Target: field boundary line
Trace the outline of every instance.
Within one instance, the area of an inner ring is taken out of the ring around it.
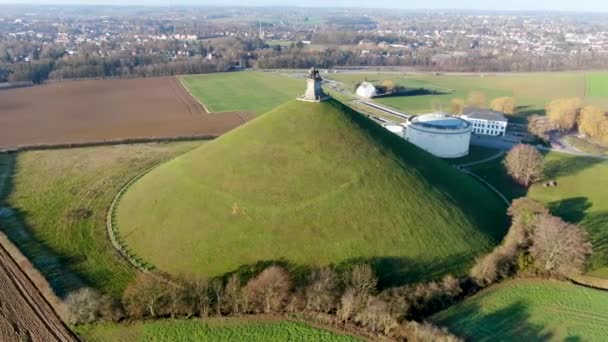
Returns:
[[[124,145],[146,143],[157,143],[170,142],[189,141],[212,140],[220,136],[218,135],[190,135],[188,136],[163,137],[141,138],[135,138],[112,140],[108,140],[96,142],[70,143],[50,144],[28,145],[13,147],[0,148],[0,153],[9,153],[42,150],[50,150],[74,148],[97,147],[101,146]]]
[[[181,86],[190,96],[193,99],[202,107],[206,114],[211,114],[212,112],[208,110],[204,103],[194,96],[188,87],[184,84],[182,79],[181,76],[173,76],[178,82]]]
[[[498,153],[494,155],[484,159],[472,162],[456,165],[459,167],[465,168],[476,165],[485,163],[499,158],[503,156],[506,153],[503,151],[499,151]]]
[[[161,281],[180,288],[180,285],[160,275],[153,273],[152,270],[154,266],[127,251],[127,245],[122,243],[117,235],[118,231],[117,225],[115,223],[117,205],[122,197],[132,185],[147,174],[158,167],[167,163],[175,159],[173,158],[168,160],[158,163],[144,170],[133,177],[122,186],[114,197],[110,205],[106,214],[106,230],[109,238],[115,250],[130,264],[137,270],[150,275]]]

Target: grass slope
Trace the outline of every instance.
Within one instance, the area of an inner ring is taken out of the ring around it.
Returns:
[[[505,230],[504,206],[496,196],[471,178],[458,172],[447,164],[390,133],[363,116],[334,101],[317,104],[304,103],[294,100],[207,144],[154,170],[134,184],[119,203],[117,214],[118,227],[129,247],[141,257],[163,270],[178,273],[217,275],[263,260],[285,260],[299,265],[340,263],[358,260],[370,262],[378,267],[383,281],[395,283],[436,277],[446,272],[465,272],[475,256],[486,251],[501,238]]]
[[[547,204],[553,213],[568,221],[581,224],[589,233],[589,237],[593,244],[594,253],[591,258],[590,275],[608,278],[608,160],[574,156],[552,152],[545,156],[546,178],[557,180],[557,187],[545,188],[540,184],[536,184],[529,189],[528,195]]]
[[[333,342],[360,341],[353,337],[311,327],[305,324],[287,321],[260,321],[241,319],[209,319],[204,321],[194,320],[165,320],[141,322],[130,324],[104,324],[78,327],[77,331],[84,341],[96,341],[100,342],[109,341],[144,341],[148,342],[161,341],[256,341],[264,342],[269,341],[318,341]]]
[[[490,288],[470,298],[435,315],[433,320],[449,328],[451,332],[475,341],[586,341],[604,341],[608,333],[608,293],[562,282],[535,280],[513,280]]]
[[[233,72],[227,73],[182,76],[181,78],[185,86],[189,89],[193,96],[203,103],[209,111],[215,112],[238,111],[252,111],[258,114],[262,114],[289,100],[294,98],[304,92],[306,85],[305,80],[287,77],[267,72]]]
[[[15,215],[0,219],[2,229],[45,276],[60,296],[84,283],[119,297],[134,273],[131,266],[118,257],[107,237],[105,222],[108,206],[121,186],[134,176],[153,165],[199,146],[201,142],[181,142],[166,144],[142,144],[25,152],[16,156],[0,154],[0,176],[7,170],[6,191],[0,190],[0,208],[4,206],[11,207]]]

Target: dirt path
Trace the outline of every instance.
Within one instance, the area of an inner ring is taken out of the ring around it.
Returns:
[[[57,314],[36,287],[9,254],[5,248],[0,245],[0,340],[5,341],[78,341],[77,337],[66,327]]]

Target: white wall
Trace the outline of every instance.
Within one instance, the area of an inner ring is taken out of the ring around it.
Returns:
[[[412,127],[412,125],[409,125],[406,130],[406,139],[412,143],[438,157],[443,158],[455,158],[464,156],[468,154],[471,136],[471,132],[469,131],[454,134],[436,133],[420,130]]]

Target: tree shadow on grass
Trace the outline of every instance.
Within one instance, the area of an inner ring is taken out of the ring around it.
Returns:
[[[528,305],[523,301],[518,301],[505,307],[486,313],[482,313],[481,307],[470,300],[461,304],[455,309],[450,309],[439,314],[436,323],[441,326],[447,326],[449,330],[457,335],[473,341],[544,341],[549,340],[553,337],[553,333],[546,331],[545,327],[530,322],[530,315]]]
[[[605,160],[599,158],[579,157],[570,157],[566,158],[552,159],[545,163],[544,170],[545,178],[548,179],[558,178],[564,176],[571,176],[605,161]]]
[[[0,218],[0,228],[5,235],[18,247],[21,252],[48,281],[56,295],[64,299],[69,293],[78,289],[84,286],[80,276],[77,276],[75,272],[70,271],[68,265],[75,263],[79,261],[59,253],[43,241],[36,238],[26,223],[27,212],[16,208],[12,208],[8,202],[8,198],[14,189],[13,180],[15,176],[16,155],[12,153],[8,156],[8,167],[7,171],[8,179],[5,179],[0,196],[0,208],[4,207],[11,213]]]
[[[434,89],[420,88],[403,88],[392,93],[382,94],[378,95],[377,98],[401,97],[427,96],[432,95],[447,95],[452,93],[448,92]]]
[[[603,211],[599,212],[590,212],[584,217],[580,223],[588,232],[590,241],[592,242],[593,248],[593,253],[590,259],[589,268],[592,270],[608,266],[608,211]]]
[[[366,257],[354,258],[332,265],[340,275],[344,276],[353,266],[360,264],[368,264],[374,269],[379,281],[378,286],[380,290],[392,287],[413,283],[437,280],[449,273],[456,274],[465,271],[474,260],[473,256],[467,254],[448,256],[442,260],[424,261],[406,257]],[[315,266],[297,264],[284,259],[277,259],[273,260],[265,260],[250,264],[243,265],[219,278],[226,280],[235,273],[243,283],[254,277],[268,267],[274,265],[286,268],[292,276],[295,284],[305,284],[306,277]]]

